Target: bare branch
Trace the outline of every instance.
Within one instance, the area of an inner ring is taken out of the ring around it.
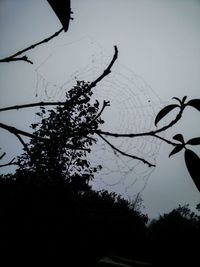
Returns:
[[[170,128],[180,120],[182,116],[183,111],[185,107],[184,105],[180,110],[178,114],[174,120],[172,121],[167,125],[162,127],[162,128],[152,131],[141,133],[137,133],[123,134],[108,132],[103,131],[99,130],[96,130],[95,133],[104,135],[108,136],[117,137],[124,137],[131,138],[145,136],[152,136],[162,139],[156,135],[156,134],[164,131]]]
[[[10,106],[5,108],[1,108],[0,111],[0,112],[5,111],[18,109],[27,108],[39,106],[52,106],[50,105],[54,106],[52,105],[60,106],[65,104],[67,102],[39,102],[37,103],[33,103],[21,105]]]
[[[5,151],[0,157],[0,161],[6,154]]]
[[[110,72],[111,74],[111,68],[116,60],[118,56],[118,51],[117,46],[114,46],[114,50],[115,50],[113,57],[109,65],[97,79],[89,84],[88,89],[89,90],[95,87],[105,76],[109,75]],[[75,96],[71,98],[71,101],[74,101],[78,99],[82,94],[82,92],[78,92]]]
[[[144,159],[139,157],[128,154],[120,150],[112,144],[100,134],[98,132],[97,134],[113,149],[115,151],[116,151],[121,154],[125,156],[129,157],[133,159],[139,160],[146,164],[150,167],[156,167],[154,166],[156,165],[152,164]]]
[[[15,133],[12,134],[16,134],[15,135],[21,143],[26,151],[27,151],[28,154],[31,155],[31,153],[27,145],[19,134]]]
[[[29,150],[27,145],[23,140],[20,135],[22,135],[31,138],[38,139],[42,141],[50,141],[50,139],[48,138],[43,138],[33,134],[23,131],[11,126],[1,123],[0,124],[0,128],[2,128],[8,131],[16,136],[24,147],[28,154],[30,155],[30,150]],[[90,151],[90,149],[79,147],[69,147],[69,149],[79,150]],[[4,155],[4,153],[0,158],[1,159]]]
[[[102,79],[105,79],[103,78],[111,73],[111,69],[113,65],[117,59],[118,55],[118,50],[116,44],[114,47],[115,52],[112,59],[110,63],[106,69],[104,71],[98,78],[89,85],[89,88],[92,88],[96,86],[98,82],[99,83]]]
[[[14,157],[11,161],[5,164],[1,164],[0,167],[0,168],[12,165],[16,165],[18,163],[14,162],[15,158]]]
[[[32,64],[34,63],[30,60],[29,60],[27,56],[22,56],[24,57],[9,57],[2,60],[0,60],[0,63],[3,62],[20,61],[24,61],[27,62],[31,64]]]
[[[18,56],[40,45],[48,42],[52,39],[59,35],[64,29],[62,27],[60,30],[56,32],[52,35],[47,38],[46,38],[41,41],[29,46],[30,47],[24,48],[26,49],[21,50],[14,54],[8,57],[1,59],[0,58],[0,63],[6,62],[17,61],[22,60],[20,61],[25,61],[29,63],[33,64],[33,62],[29,60],[27,56],[24,56],[19,58]]]
[[[20,130],[14,127],[10,126],[6,124],[0,123],[0,128],[2,128],[6,130],[15,135],[17,134],[20,135],[26,136],[26,137],[38,139],[44,141],[48,141],[48,139],[40,137],[36,135],[29,133],[25,131]]]
[[[166,139],[162,137],[157,135],[152,135],[155,137],[171,145],[176,146],[177,144],[173,142],[171,142],[171,141]]]

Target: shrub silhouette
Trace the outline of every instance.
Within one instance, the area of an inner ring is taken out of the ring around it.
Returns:
[[[105,255],[110,254],[130,255],[134,254],[138,257],[137,251],[142,251],[142,246],[141,241],[145,234],[147,216],[143,215],[131,207],[130,203],[113,193],[109,193],[106,191],[96,192],[92,190],[87,190],[85,194],[76,192],[67,184],[35,184],[22,181],[14,176],[6,177],[1,176],[0,183],[0,204],[1,210],[0,227],[0,231],[2,235],[0,246],[1,255],[12,255],[21,260],[25,257],[38,259],[43,256],[48,262],[56,259],[68,263],[68,266],[94,266],[97,261]],[[132,246],[128,245],[134,240]]]

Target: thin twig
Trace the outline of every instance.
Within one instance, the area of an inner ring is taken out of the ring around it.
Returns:
[[[18,56],[40,45],[48,42],[52,39],[59,35],[64,29],[62,27],[60,30],[56,32],[52,35],[47,38],[46,38],[41,41],[29,46],[30,47],[24,48],[26,49],[21,50],[14,54],[10,56],[6,57],[2,59],[0,59],[0,63],[7,62],[23,60],[23,61],[28,62],[32,64],[33,64],[33,62],[29,60],[27,56],[24,56],[19,58]]]
[[[30,157],[31,155],[31,153],[27,145],[19,134],[15,133],[12,134],[16,134],[15,135],[21,143],[28,154]]]
[[[177,144],[173,142],[162,137],[155,134],[153,136],[171,145],[176,146]]]
[[[103,78],[111,73],[111,69],[113,65],[117,59],[118,55],[118,49],[116,45],[114,47],[115,52],[113,57],[110,63],[106,69],[104,71],[96,80],[92,82],[89,86],[90,89],[96,86],[98,82],[99,83],[102,79],[105,79]]]
[[[1,163],[0,168],[12,165],[17,165],[17,163],[13,161],[16,159],[14,157],[11,161],[5,164],[2,164]]]
[[[0,157],[0,161],[6,154],[5,151]]]
[[[156,167],[154,166],[156,165],[152,164],[144,159],[139,157],[128,154],[120,150],[112,144],[100,134],[98,132],[98,134],[111,148],[115,151],[116,151],[121,154],[125,156],[129,157],[133,159],[139,160],[146,164],[150,167]]]
[[[89,124],[91,124],[99,118],[103,112],[105,108],[105,107],[110,106],[110,102],[109,101],[105,101],[104,99],[103,104],[103,105],[100,111],[96,116]]]
[[[111,69],[118,56],[118,51],[117,46],[114,46],[114,50],[115,50],[113,57],[109,65],[108,66],[98,78],[94,81],[90,83],[87,89],[88,91],[96,86],[98,82],[99,83],[102,79],[105,79],[103,78],[111,73]],[[80,92],[78,92],[75,96],[71,98],[71,101],[76,101],[82,94],[81,90]]]
[[[20,105],[11,106],[3,108],[0,109],[0,112],[4,111],[20,109],[25,108],[27,108],[39,106],[55,106],[53,105],[59,106],[64,105],[67,103],[65,102],[38,102],[36,103],[32,103],[28,104]]]
[[[38,139],[43,141],[47,141],[50,139],[40,137],[38,136],[25,131],[20,130],[14,127],[10,126],[6,124],[0,123],[0,128],[2,128],[8,131],[13,134],[17,134],[22,135],[27,137],[32,138]]]
[[[0,63],[4,62],[19,61],[23,61],[27,62],[31,64],[32,64],[34,63],[30,60],[29,60],[27,56],[24,56],[20,57],[15,57],[17,58],[13,57],[9,57],[2,60],[0,60]]]

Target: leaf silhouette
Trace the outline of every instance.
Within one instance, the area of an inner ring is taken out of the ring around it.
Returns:
[[[173,149],[169,155],[169,157],[177,153],[182,150],[184,146],[182,144],[178,145],[180,144],[176,145],[174,149]]]
[[[173,97],[171,98],[176,100],[181,104],[182,103],[181,100],[177,97]]]
[[[195,108],[199,111],[200,111],[200,99],[193,99],[189,101],[188,101],[187,105],[191,106]]]
[[[71,10],[70,7],[70,0],[65,1],[47,0],[57,16],[61,23],[65,31],[69,30],[68,29],[70,17]]]
[[[199,145],[200,143],[200,137],[196,137],[198,138],[189,139],[191,140],[187,141],[187,144],[192,145]]]
[[[172,110],[177,107],[179,107],[178,105],[172,104],[173,105],[169,105],[163,108],[157,115],[155,119],[155,124],[157,127],[157,123],[165,116]]]
[[[193,181],[194,182],[196,186],[200,193],[200,174],[199,170],[200,162],[200,158],[192,151],[188,149],[186,149],[185,152],[185,160],[187,168],[191,177],[192,177]]]
[[[184,103],[187,97],[188,96],[184,96],[182,99],[182,103]]]
[[[179,142],[184,143],[184,139],[182,134],[178,134],[174,136],[173,135],[173,139],[179,141]]]

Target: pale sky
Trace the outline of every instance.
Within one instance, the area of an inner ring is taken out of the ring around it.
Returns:
[[[37,72],[47,80],[60,85],[70,80],[67,86],[72,82],[74,73],[82,73],[83,78],[85,66],[97,66],[92,75],[97,74],[106,63],[112,58],[114,45],[118,46],[119,56],[115,70],[124,73],[122,66],[132,71],[130,75],[136,79],[136,74],[148,84],[147,88],[152,88],[154,94],[160,98],[161,104],[170,102],[173,96],[181,97],[186,95],[190,98],[200,98],[200,7],[200,1],[187,0],[71,0],[74,20],[70,23],[68,33],[63,33],[52,41],[25,54],[34,62],[34,66],[23,62],[1,63],[0,68],[0,107],[36,101],[36,86],[38,79]],[[21,49],[50,35],[61,27],[58,20],[48,4],[46,0],[0,0],[0,31],[1,35],[0,48],[0,57],[2,58],[16,52]],[[156,155],[156,168],[148,178],[148,183],[142,194],[146,211],[151,216],[156,216],[160,213],[167,212],[181,204],[189,203],[194,207],[200,200],[199,193],[195,187],[185,167],[183,153],[178,154],[169,160],[168,156],[172,148],[163,143]],[[183,117],[182,121],[172,130],[166,133],[165,137],[170,138],[177,133],[183,133],[186,139],[200,136],[200,126],[199,119],[200,114],[196,111],[188,108]],[[1,121],[22,129],[30,131],[28,126],[35,119],[34,110],[0,113]],[[7,152],[7,160],[20,153],[21,146],[16,138],[1,130],[0,145],[3,151]],[[118,102],[119,95],[126,100],[130,97],[128,92],[142,99],[142,93],[135,94],[136,88],[129,83],[129,91],[119,91],[119,87],[111,87],[109,97]],[[132,121],[131,104],[127,107],[128,113],[123,111],[123,106],[120,107],[127,117],[123,121]],[[114,114],[108,112],[107,119],[115,121],[119,125]],[[0,171],[4,173],[9,172],[8,168]],[[85,73],[85,78],[89,79],[88,73]],[[117,76],[120,82],[123,77]],[[199,148],[195,150],[199,156]],[[140,102],[133,100],[135,105]],[[114,171],[113,176],[107,179],[114,179]],[[131,197],[131,189],[128,194]],[[133,196],[137,192],[133,190]],[[123,129],[123,124],[119,130]],[[113,82],[112,78],[109,85]]]

